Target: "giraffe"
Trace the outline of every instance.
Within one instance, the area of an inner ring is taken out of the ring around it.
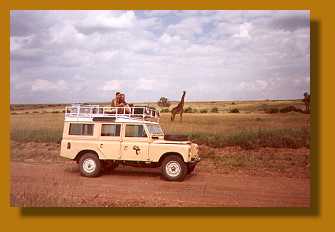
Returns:
[[[183,91],[183,94],[181,100],[178,105],[171,110],[171,121],[174,121],[175,117],[176,114],[180,114],[180,121],[182,121],[182,115],[184,111],[183,106],[184,108],[184,102],[186,91]]]
[[[311,95],[306,92],[304,94],[304,98],[303,100],[305,104],[305,111],[306,113],[310,113],[310,99]]]

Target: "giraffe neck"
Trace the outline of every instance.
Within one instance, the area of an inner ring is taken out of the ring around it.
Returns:
[[[180,103],[180,105],[183,105],[184,103],[185,93],[183,93]]]

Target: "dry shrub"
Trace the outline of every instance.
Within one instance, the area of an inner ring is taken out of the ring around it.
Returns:
[[[160,112],[163,113],[169,113],[170,112],[168,108],[163,108],[165,109],[161,109]]]
[[[275,113],[279,113],[280,110],[277,108],[268,108],[270,109],[266,109],[265,112],[266,113],[272,114]]]
[[[240,113],[239,109],[235,108],[231,109],[230,109],[229,113]]]
[[[296,107],[291,105],[292,106],[288,106],[280,109],[281,114],[282,113],[295,112],[297,111],[297,108]]]
[[[217,107],[213,107],[211,110],[211,113],[218,113],[219,111]]]
[[[205,144],[209,146],[216,147],[239,146],[245,149],[253,149],[261,147],[288,148],[296,148],[305,147],[309,148],[310,144],[310,135],[309,130],[304,128],[298,129],[262,129],[255,131],[242,130],[234,134],[229,135],[225,134],[217,134],[213,135],[197,133],[190,134],[191,139],[197,143],[201,144]]]
[[[192,113],[193,111],[192,107],[186,107],[188,108],[184,109],[184,113]]]

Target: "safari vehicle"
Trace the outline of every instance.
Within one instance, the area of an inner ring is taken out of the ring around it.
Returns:
[[[164,134],[159,124],[159,112],[153,108],[145,107],[103,107],[96,105],[74,105],[66,107],[62,142],[61,143],[61,156],[75,161],[79,164],[81,175],[88,177],[94,177],[98,176],[105,171],[112,170],[121,164],[139,167],[149,167],[156,168],[160,167],[162,176],[167,180],[172,181],[182,181],[188,173],[192,172],[197,164],[200,160],[198,153],[198,145],[189,141],[176,141],[164,139]]]

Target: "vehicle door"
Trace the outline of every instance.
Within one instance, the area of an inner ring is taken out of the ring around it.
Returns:
[[[121,159],[123,160],[136,161],[149,161],[148,149],[149,145],[149,139],[146,132],[145,127],[141,124],[125,124],[125,127],[123,139],[121,143]]]
[[[99,147],[101,151],[107,159],[110,159],[117,160],[121,158],[120,147],[121,149],[121,124],[113,123],[102,123],[101,126],[99,142]]]

